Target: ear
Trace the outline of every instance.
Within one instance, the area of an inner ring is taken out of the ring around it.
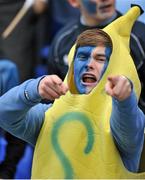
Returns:
[[[80,4],[79,5],[79,0],[68,0],[69,4],[73,7],[75,8],[79,8]]]

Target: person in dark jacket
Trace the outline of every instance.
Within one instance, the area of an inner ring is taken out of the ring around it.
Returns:
[[[49,52],[48,63],[48,74],[57,74],[60,78],[64,79],[68,69],[68,61],[67,56],[70,49],[73,45],[78,35],[82,32],[88,29],[97,28],[103,28],[117,18],[118,18],[123,15],[115,9],[115,0],[96,0],[92,1],[84,0],[68,0],[68,1],[73,7],[78,8],[80,9],[81,15],[79,19],[75,19],[71,22],[67,24],[64,28],[60,30],[56,36],[53,41]],[[145,114],[145,69],[145,34],[144,32],[145,26],[142,22],[136,21],[134,25],[132,30],[130,43],[131,55],[135,63],[142,86],[142,90],[140,99],[139,104],[140,107],[143,111]]]

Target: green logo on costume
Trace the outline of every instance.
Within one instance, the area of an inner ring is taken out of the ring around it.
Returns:
[[[70,162],[69,161],[67,157],[61,148],[58,141],[58,136],[61,126],[65,123],[73,121],[78,121],[82,123],[85,127],[87,132],[87,137],[88,135],[86,147],[84,149],[84,153],[87,154],[91,151],[94,143],[94,132],[92,126],[92,125],[89,119],[85,114],[78,112],[69,112],[71,113],[67,113],[62,116],[55,122],[53,127],[52,129],[52,133],[51,137],[52,145],[64,169],[65,174],[65,178],[68,179],[73,179],[74,177],[74,172]]]

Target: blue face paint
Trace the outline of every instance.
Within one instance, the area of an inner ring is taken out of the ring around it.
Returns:
[[[77,50],[74,61],[74,79],[76,86],[77,89],[80,94],[86,94],[87,90],[87,88],[82,82],[82,77],[85,72],[87,72],[88,68],[88,64],[90,63],[91,58],[91,54],[94,48],[97,48],[93,46],[86,46],[84,47],[79,47]],[[110,47],[106,47],[105,50],[106,61],[105,62],[103,68],[101,72],[100,78],[100,80],[103,75],[108,65],[110,56],[112,51]]]
[[[82,3],[85,8],[88,12],[88,13],[92,14],[96,14],[97,10],[97,4],[96,3],[89,0],[82,0]]]
[[[108,65],[109,61],[112,51],[111,47],[106,47],[105,52],[106,60],[104,64],[103,68],[101,72],[100,79],[101,79]]]
[[[90,60],[90,56],[92,51],[95,47],[91,46],[86,46],[84,47],[79,47],[77,50],[77,52],[75,56],[74,63],[74,79],[77,89],[80,94],[85,94],[87,90],[85,85],[82,84],[81,81],[83,73],[87,71],[87,64],[88,64]]]

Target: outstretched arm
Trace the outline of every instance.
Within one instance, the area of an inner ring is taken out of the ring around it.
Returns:
[[[111,129],[113,137],[121,155],[123,161],[126,167],[131,171],[136,172],[138,169],[140,157],[143,145],[144,137],[144,133],[145,117],[141,110],[139,109],[136,97],[134,91],[133,91],[131,82],[125,77],[123,76],[111,76],[113,77],[108,77],[108,81],[105,88],[108,95],[112,96],[113,100],[112,104],[113,103],[111,119]]]
[[[67,89],[67,88],[63,83],[57,76],[53,75],[51,76],[47,76],[42,78],[34,79],[29,80],[18,86],[12,89],[5,94],[1,97],[0,98],[0,126],[7,131],[18,137],[23,139],[28,142],[34,145],[35,145],[39,132],[42,126],[45,114],[45,111],[51,106],[44,104],[40,104],[41,99],[55,100],[53,99],[58,98],[62,95],[66,93]]]

